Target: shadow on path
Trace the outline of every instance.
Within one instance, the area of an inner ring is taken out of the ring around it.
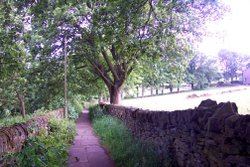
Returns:
[[[105,149],[100,145],[99,140],[95,135],[91,126],[89,118],[88,110],[84,110],[80,115],[76,122],[76,129],[77,133],[75,137],[74,141],[69,151],[68,166],[71,167],[115,167],[114,163],[108,155]]]

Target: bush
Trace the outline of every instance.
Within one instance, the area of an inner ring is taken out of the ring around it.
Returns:
[[[74,120],[78,118],[79,114],[79,113],[76,109],[74,105],[70,102],[68,104],[68,117],[69,119],[73,119]]]
[[[242,81],[237,80],[235,81],[231,81],[231,84],[240,85],[244,84],[243,83]]]
[[[5,160],[8,160],[12,163],[6,166],[27,167],[57,167],[66,166],[66,162],[68,157],[68,153],[67,152],[69,145],[73,140],[75,133],[75,126],[72,121],[64,120],[62,121],[54,119],[49,119],[50,130],[47,136],[45,132],[44,135],[29,138],[25,143],[24,147],[21,152],[15,154],[11,154],[5,157]]]
[[[6,117],[9,117],[11,115],[11,111],[7,109],[4,109],[0,107],[0,119],[2,119]]]
[[[90,120],[93,121],[95,119],[102,118],[100,117],[104,116],[104,112],[100,107],[99,105],[96,105],[89,107],[89,112]]]
[[[73,97],[68,100],[68,115],[69,119],[73,119],[73,120],[77,119],[80,113],[82,112],[83,106],[81,103],[81,98],[77,96]],[[48,107],[51,110],[63,107],[64,105],[64,99],[60,98],[61,99],[57,99],[53,101],[52,101]]]
[[[100,110],[97,106],[90,108],[90,113],[93,120],[93,126],[94,130],[101,140],[104,145],[106,145],[110,152],[113,159],[118,167],[155,167],[160,166],[160,159],[154,153],[152,148],[142,143],[136,138],[133,137],[133,136],[126,126],[120,121],[110,116],[105,116]]]
[[[45,110],[39,110],[38,112],[38,110],[32,114],[27,114],[24,120],[23,117],[21,115],[15,116],[11,116],[0,119],[0,128],[3,127],[11,126],[15,124],[22,123],[26,122],[34,118],[35,117],[42,115],[46,114],[45,113]]]

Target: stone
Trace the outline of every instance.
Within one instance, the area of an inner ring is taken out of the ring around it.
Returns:
[[[248,140],[247,141],[249,144],[250,146],[250,122],[249,124],[246,128],[246,131],[245,136],[247,137],[244,137]]]
[[[208,123],[207,128],[208,126],[208,132],[213,132],[220,133],[222,130],[222,126],[220,121],[216,117],[212,117],[208,119]]]
[[[224,165],[222,166],[229,167],[233,166],[242,167],[249,167],[250,161],[250,156],[247,156],[243,157],[239,155],[232,155],[228,156],[224,161],[223,159]]]
[[[161,156],[170,154],[174,162],[180,166],[199,166],[203,167],[216,166],[229,166],[238,165],[244,167],[250,164],[248,161],[250,150],[250,115],[238,115],[236,103],[229,103],[231,102],[217,104],[217,102],[209,99],[208,100],[202,101],[198,108],[180,111],[166,112],[160,112],[137,109],[128,109],[132,112],[129,112],[125,109],[126,114],[122,120],[140,141],[146,143],[150,143],[159,157],[162,157],[162,162],[169,162],[169,158],[166,156]],[[114,106],[113,105],[109,105],[111,111]],[[123,108],[120,112],[124,112]]]
[[[236,103],[232,103],[228,102],[226,103],[221,103],[219,104],[221,107],[217,109],[213,115],[213,117],[216,117],[220,119],[223,119],[230,116],[239,113],[237,112],[237,108],[235,104]]]
[[[210,99],[206,99],[208,100],[203,100],[198,107],[199,108],[203,108],[201,109],[208,108],[212,108],[216,106],[217,106],[217,102]]]
[[[8,127],[4,127],[0,128],[0,157],[4,155],[4,153],[8,152],[9,153],[15,153],[20,151],[23,147],[24,142],[29,138],[27,137],[38,135],[41,130],[48,130],[48,116],[52,116],[59,119],[63,118],[64,108],[63,110],[62,108],[57,110],[49,112],[47,115],[43,115],[34,118],[25,123],[22,123],[18,124]]]
[[[236,124],[239,118],[239,115],[230,115],[232,116],[227,117],[225,121],[225,136],[230,137],[234,136],[236,134],[234,133],[236,128]]]
[[[235,155],[240,154],[240,149],[242,149],[238,146],[236,145],[226,144],[228,145],[224,145],[222,148],[223,152],[230,155]]]

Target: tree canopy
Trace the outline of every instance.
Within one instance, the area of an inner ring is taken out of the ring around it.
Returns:
[[[84,94],[86,99],[92,96],[105,95],[109,94],[111,103],[120,103],[122,91],[127,80],[134,76],[143,82],[147,82],[157,87],[165,82],[171,84],[180,84],[184,78],[183,72],[192,54],[192,42],[198,38],[202,31],[200,27],[207,20],[213,18],[217,19],[223,9],[218,1],[210,0],[185,1],[179,0],[83,0],[69,0],[65,1],[41,0],[32,1],[28,0],[18,1],[11,0],[0,2],[0,111],[10,110],[15,111],[33,111],[44,106],[51,106],[53,102],[60,103],[63,96],[63,51],[67,49],[68,59],[68,79],[69,95],[76,94]],[[140,84],[141,81],[134,81]]]
[[[60,60],[62,55],[63,39],[67,37],[67,44],[70,55],[74,60],[76,66],[84,68],[88,72],[93,73],[93,77],[101,78],[110,93],[110,103],[119,103],[124,83],[132,71],[137,67],[139,62],[144,60],[148,57],[177,57],[175,58],[187,56],[184,54],[177,54],[185,50],[189,50],[191,46],[189,42],[199,35],[199,27],[204,21],[218,13],[218,2],[204,0],[196,1],[170,1],[138,0],[124,1],[120,0],[88,1],[69,1],[65,2],[59,1],[51,1],[38,1],[29,4],[30,12],[29,14],[32,18],[31,24],[33,34],[43,40],[36,40],[33,50],[40,52],[39,56],[56,57]]]
[[[247,67],[247,63],[248,63],[250,59],[248,55],[238,53],[233,51],[227,50],[220,50],[220,53],[219,51],[218,56],[221,66],[225,80],[229,80],[233,81],[235,77],[237,79],[240,75],[241,77],[242,71]]]
[[[221,77],[220,73],[219,72],[216,60],[211,58],[207,58],[204,54],[198,53],[195,54],[195,55],[189,63],[186,73],[186,82],[190,83],[192,89],[203,89],[207,87],[211,84],[212,81],[218,81]]]

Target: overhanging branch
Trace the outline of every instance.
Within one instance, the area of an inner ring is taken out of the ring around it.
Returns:
[[[111,72],[116,80],[119,80],[119,78],[116,72],[114,67],[109,58],[107,53],[103,47],[101,50],[101,51],[104,58],[108,66],[111,71]]]
[[[106,84],[106,85],[110,85],[114,86],[114,84],[109,77],[110,76],[107,76],[105,72],[101,69],[99,68],[100,64],[97,64],[88,59],[88,60],[90,63],[94,68],[94,70],[95,70],[97,75],[101,77]]]

